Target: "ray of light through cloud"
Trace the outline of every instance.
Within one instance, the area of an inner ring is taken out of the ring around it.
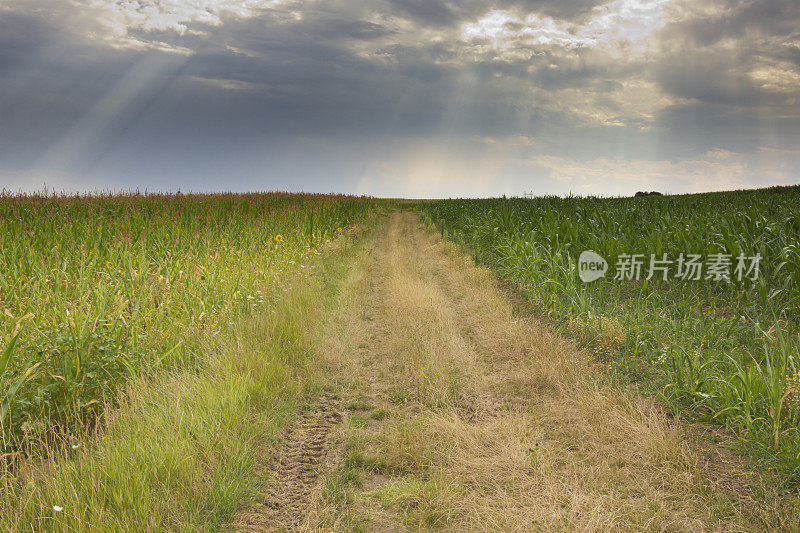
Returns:
[[[104,137],[110,134],[110,130],[119,126],[120,120],[125,113],[130,111],[132,107],[145,101],[164,84],[169,82],[183,61],[182,57],[163,54],[154,57],[149,55],[140,59],[113,85],[54,143],[41,156],[31,167],[31,173],[38,174],[47,170],[58,172],[65,172],[91,156],[93,147],[103,143]]]
[[[7,0],[0,7],[0,186],[32,190],[53,182],[75,191],[99,186],[195,190],[316,190],[416,196],[472,196],[540,191],[549,194],[629,194],[645,186],[675,192],[795,183],[800,169],[800,32],[800,8],[791,0],[755,0],[745,3],[689,0],[525,1],[459,2],[399,0],[81,0]]]

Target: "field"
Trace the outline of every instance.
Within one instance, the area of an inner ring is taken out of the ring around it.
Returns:
[[[798,332],[800,312],[800,187],[697,195],[609,199],[571,198],[456,200],[418,204],[418,209],[436,223],[444,236],[466,246],[478,261],[489,265],[518,288],[536,307],[587,349],[612,363],[612,370],[674,406],[687,407],[698,418],[724,426],[742,437],[740,444],[751,451],[757,459],[782,471],[792,487],[800,484],[800,436],[797,429],[800,412],[800,356]],[[676,279],[674,269],[666,281],[659,270],[647,281],[650,254],[674,260],[681,254],[723,254],[731,256],[730,281],[710,279]],[[578,277],[578,255],[585,250],[595,250],[613,266],[621,254],[644,254],[640,279],[614,280],[610,274],[589,284]],[[735,275],[738,256],[752,257],[761,254],[759,276]]]
[[[233,195],[7,196],[0,199],[0,390],[2,433],[0,529],[14,531],[169,531],[636,530],[794,531],[800,523],[800,466],[798,345],[800,321],[800,187],[686,196],[602,199],[579,198],[389,201],[344,196],[272,194]],[[645,279],[650,256],[682,254],[730,254],[730,280]],[[581,282],[579,254],[591,248],[611,266],[605,278]],[[621,254],[646,254],[641,279],[612,279]],[[737,257],[761,256],[759,272],[736,273]]]
[[[134,375],[197,364],[203,349],[197,344],[203,334],[217,335],[234,317],[265,304],[265,290],[282,274],[347,227],[363,218],[373,205],[367,200],[332,196],[271,194],[253,195],[166,196],[138,195],[86,198],[52,197],[0,197],[0,326],[5,354],[0,362],[0,390],[8,392],[3,402],[3,451],[7,454],[50,439],[65,439],[95,419],[108,404],[115,404],[119,387]]]

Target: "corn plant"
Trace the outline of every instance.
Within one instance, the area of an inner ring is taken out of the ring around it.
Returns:
[[[588,329],[597,327],[579,317],[606,316],[625,326],[623,347],[610,346],[613,368],[641,382],[642,387],[711,421],[726,425],[762,448],[768,448],[778,464],[800,485],[800,440],[797,436],[797,411],[786,407],[798,394],[786,384],[796,370],[800,324],[800,199],[800,185],[752,191],[638,198],[549,197],[435,201],[416,204],[416,209],[440,228],[442,235],[468,248],[477,261],[493,267],[501,276],[513,282],[558,327],[568,334],[575,333],[575,324],[585,324]],[[575,265],[582,250],[594,250],[613,266],[620,254],[670,255],[724,253],[732,257],[761,255],[760,271],[755,279],[733,276],[729,281],[662,279],[619,281],[607,276],[588,285],[580,281]],[[577,332],[579,343],[595,332]]]
[[[28,380],[38,367],[40,363],[36,363],[19,376],[16,380],[11,383],[7,390],[3,391],[2,398],[2,402],[0,402],[0,427],[2,427],[7,414],[11,408],[11,404],[19,389],[24,382]],[[20,333],[18,330],[11,338],[3,352],[0,356],[0,377],[1,379],[11,360],[16,343]]]
[[[375,208],[374,200],[347,196],[273,193],[256,194],[162,195],[133,193],[120,195],[69,196],[48,194],[28,195],[0,195],[0,333],[9,339],[0,362],[0,385],[6,442],[35,442],[50,431],[69,433],[97,418],[104,406],[116,402],[120,388],[133,376],[175,366],[203,364],[198,332],[221,332],[239,313],[256,311],[263,304],[269,288],[288,273],[302,268],[306,254],[315,253],[339,236],[341,229],[355,224]],[[12,331],[24,315],[29,315],[29,325],[21,333]]]

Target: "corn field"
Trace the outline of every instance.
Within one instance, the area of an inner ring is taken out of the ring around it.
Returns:
[[[565,198],[454,200],[417,203],[416,209],[435,223],[444,236],[469,248],[477,261],[489,265],[523,292],[527,299],[590,352],[610,362],[612,373],[632,380],[676,407],[687,408],[690,416],[726,426],[740,436],[740,445],[750,449],[758,461],[789,474],[790,483],[800,483],[800,373],[798,325],[800,321],[800,186],[696,195],[606,199],[573,197]],[[585,284],[578,276],[578,256],[584,250],[594,250],[613,266],[624,253],[676,257],[680,254],[747,256],[761,255],[758,277],[726,280],[660,278],[614,279],[610,276]]]
[[[3,449],[9,456],[37,442],[70,434],[94,420],[107,405],[113,405],[127,378],[159,369],[197,364],[196,333],[221,330],[232,316],[263,304],[269,289],[284,270],[304,269],[303,257],[335,239],[343,228],[358,222],[374,207],[372,200],[341,196],[272,194],[158,195],[129,195],[78,197],[37,195],[0,197],[0,399]]]

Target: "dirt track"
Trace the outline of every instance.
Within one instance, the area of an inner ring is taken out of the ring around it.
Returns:
[[[326,459],[332,451],[330,440],[332,428],[343,420],[337,399],[329,397],[323,397],[288,428],[280,442],[277,455],[272,463],[269,473],[269,487],[267,499],[256,507],[240,515],[233,526],[233,530],[245,532],[261,531],[300,530],[306,526],[312,493],[326,464]]]
[[[688,446],[683,429],[648,401],[596,379],[597,371],[586,357],[533,318],[515,315],[511,301],[489,270],[476,267],[468,257],[424,228],[413,213],[393,213],[351,267],[320,342],[321,380],[331,395],[322,398],[287,430],[269,470],[270,492],[266,502],[238,517],[234,528],[247,531],[304,530],[600,531],[617,530],[698,531],[755,531],[768,529],[771,514],[742,494],[731,492],[713,476],[694,447]]]

